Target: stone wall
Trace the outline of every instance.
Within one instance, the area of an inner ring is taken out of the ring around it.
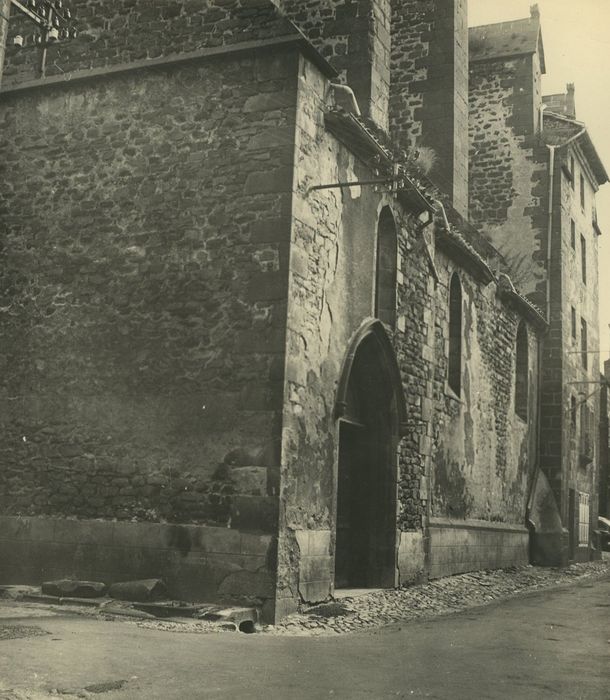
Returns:
[[[609,388],[610,380],[610,361],[606,361],[604,365],[604,374],[601,375],[601,379],[607,383],[602,388],[600,394],[600,418],[599,443],[600,459],[599,488],[599,515],[607,517],[610,515],[610,405],[609,396],[610,392]]]
[[[528,422],[516,414],[515,405],[517,328],[523,317],[497,298],[495,282],[485,286],[463,273],[446,256],[437,254],[437,267],[442,278],[437,290],[436,317],[436,355],[433,465],[430,487],[432,516],[460,521],[476,520],[524,526],[527,502],[536,464],[536,442],[538,355],[538,335],[536,329],[527,324],[528,346]],[[457,269],[462,290],[463,326],[461,395],[456,395],[447,383],[449,279]]]
[[[182,54],[202,49],[262,40],[295,34],[294,28],[279,14],[272,0],[135,0],[70,0],[69,6],[73,9],[78,38],[49,47],[47,59],[47,76],[61,75],[75,71],[114,66],[166,56]],[[4,78],[5,86],[38,78],[40,62],[39,50],[31,46],[17,51],[9,40]],[[9,38],[18,32],[29,38],[34,27],[13,9],[15,18],[12,22]]]
[[[297,113],[296,162],[290,271],[278,558],[278,615],[294,609],[299,599],[311,602],[326,599],[333,591],[339,430],[336,409],[337,392],[348,347],[362,324],[374,314],[376,234],[380,212],[389,206],[398,229],[396,328],[387,328],[397,359],[407,406],[406,429],[396,454],[396,585],[424,576],[429,564],[430,545],[426,537],[429,514],[458,518],[465,522],[477,519],[523,528],[529,486],[534,469],[538,333],[528,324],[531,421],[527,424],[514,414],[515,344],[520,314],[497,297],[495,283],[486,286],[464,269],[464,396],[457,402],[446,395],[447,281],[456,264],[440,251],[435,252],[441,281],[436,285],[417,217],[384,191],[367,185],[311,191],[315,185],[370,179],[374,170],[325,128],[328,84],[316,67],[303,58]],[[434,256],[434,240],[428,233],[427,242]]]
[[[3,514],[205,523],[271,533],[277,529],[277,495],[281,421],[297,60],[293,52],[269,52],[188,64],[3,95],[0,104],[0,149],[5,178],[10,171],[10,185],[0,192],[2,286],[0,290],[0,501]]]
[[[543,307],[545,298],[546,224],[545,205],[549,190],[545,188],[548,153],[536,140],[533,118],[536,57],[527,56],[501,60],[472,62],[470,66],[469,102],[470,106],[470,164],[469,183],[471,220],[482,228],[484,233],[505,259],[508,272],[517,288]]]
[[[388,108],[390,77],[390,19],[391,13],[390,0],[276,0],[279,6],[289,19],[293,21],[338,72],[342,81],[346,83],[353,89],[362,112],[373,120],[382,128],[388,130]]]
[[[432,332],[432,317],[424,311],[431,283],[427,261],[422,245],[416,245],[414,220],[386,193],[369,186],[309,191],[310,186],[374,177],[374,172],[324,128],[327,81],[311,63],[305,61],[302,67],[297,114],[297,152],[290,272],[282,469],[281,481],[278,589],[278,611],[292,610],[299,597],[309,601],[324,599],[332,590],[333,580],[338,428],[335,408],[338,383],[350,340],[365,320],[373,316],[376,237],[379,214],[384,206],[390,206],[398,225],[399,252],[397,262],[398,316],[393,338],[404,379],[408,408],[409,435],[400,445],[399,460],[397,529],[419,530],[418,550],[421,554],[422,515],[425,511],[424,478],[427,426],[422,419],[428,372],[433,363],[431,352],[422,357],[422,347],[428,343],[428,332]],[[405,581],[412,574],[405,563]]]
[[[213,600],[226,603],[247,602],[262,605],[263,618],[271,622],[273,614],[274,569],[275,561],[275,541],[271,535],[245,534],[233,529],[194,525],[181,525],[45,518],[24,518],[1,516],[0,521],[0,554],[3,564],[1,583],[6,584],[38,584],[42,581],[66,578],[74,578],[112,583],[143,578],[163,578],[172,597],[183,600],[209,602]]]
[[[551,331],[547,346],[548,370],[545,374],[543,413],[544,438],[541,449],[541,459],[559,505],[563,521],[571,530],[575,529],[569,518],[569,489],[590,494],[591,530],[595,525],[597,517],[599,448],[595,437],[599,420],[599,391],[595,384],[599,379],[599,363],[595,351],[599,350],[598,289],[598,236],[592,225],[596,189],[586,174],[585,207],[580,204],[579,180],[581,172],[586,173],[585,163],[577,147],[558,149],[554,178],[556,187],[553,205],[553,229],[551,271]],[[587,329],[587,355],[580,354],[583,319]],[[586,246],[586,281],[583,281],[581,236]],[[572,155],[575,159],[576,174],[572,180],[567,177]],[[583,432],[586,436],[587,446],[583,442]],[[575,328],[571,325],[574,312]],[[575,404],[575,416],[572,410],[573,400]]]
[[[390,120],[392,137],[401,148],[424,147],[428,149],[426,160],[431,168],[430,177],[441,190],[450,196],[454,207],[464,218],[468,218],[468,50],[467,5],[465,0],[396,0],[392,5],[392,46]]]
[[[436,517],[430,524],[431,549],[429,574],[431,579],[484,569],[496,569],[527,565],[529,561],[529,531],[523,526],[509,526],[481,521],[471,521],[466,524]]]

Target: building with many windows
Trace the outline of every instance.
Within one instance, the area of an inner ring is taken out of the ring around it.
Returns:
[[[568,558],[588,559],[590,541],[583,521],[596,522],[597,514],[589,505],[597,502],[599,458],[597,446],[600,388],[598,365],[598,238],[601,234],[596,212],[595,193],[609,178],[584,124],[576,120],[575,87],[570,83],[565,94],[542,96],[541,76],[546,70],[539,14],[534,6],[531,18],[470,29],[471,181],[471,216],[488,238],[503,254],[506,268],[528,297],[544,309],[550,329],[543,346],[541,385],[541,425],[540,464],[555,497],[564,527],[568,530]],[[557,545],[553,556],[558,563],[566,558]]]

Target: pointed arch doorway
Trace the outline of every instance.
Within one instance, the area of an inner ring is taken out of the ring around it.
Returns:
[[[406,428],[406,408],[400,374],[393,349],[382,323],[372,318],[363,324],[350,344],[344,363],[337,399],[337,415],[339,419],[339,435],[335,556],[335,588],[381,588],[395,586],[396,564],[397,465],[398,443]]]

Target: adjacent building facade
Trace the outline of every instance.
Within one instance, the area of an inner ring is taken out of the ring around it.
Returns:
[[[597,271],[594,191],[608,179],[585,129],[570,111],[569,96],[541,101],[540,75],[545,69],[538,17],[514,27],[468,30],[466,1],[319,0],[97,3],[75,0],[81,38],[49,52],[45,79],[36,77],[36,52],[8,52],[0,97],[0,146],[6,186],[0,192],[0,402],[0,547],[4,582],[26,582],[67,575],[110,580],[163,576],[176,596],[202,600],[255,601],[269,621],[345,587],[393,587],[428,577],[536,561],[552,563],[593,556],[588,527],[596,517],[598,393],[592,396],[597,342]],[[521,53],[502,43],[515,33],[525,36]]]

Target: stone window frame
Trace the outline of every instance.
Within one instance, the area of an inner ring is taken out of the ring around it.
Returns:
[[[515,344],[515,396],[514,409],[517,416],[526,423],[528,419],[529,397],[529,339],[526,325],[524,321],[520,321],[517,330]]]
[[[586,238],[582,233],[580,237],[581,251],[581,276],[583,284],[586,285],[587,283],[587,251]]]
[[[586,206],[585,183],[585,179],[583,174],[581,172],[580,177],[580,205],[583,212],[585,211]]]
[[[463,292],[460,277],[457,271],[452,273],[449,284],[448,305],[448,342],[447,387],[456,397],[461,398],[462,380],[462,350],[463,340],[462,336],[463,330]]]
[[[576,248],[576,223],[574,219],[570,217],[570,241],[571,247],[575,252]]]
[[[571,306],[571,336],[573,341],[577,341],[577,314],[575,306]]]

